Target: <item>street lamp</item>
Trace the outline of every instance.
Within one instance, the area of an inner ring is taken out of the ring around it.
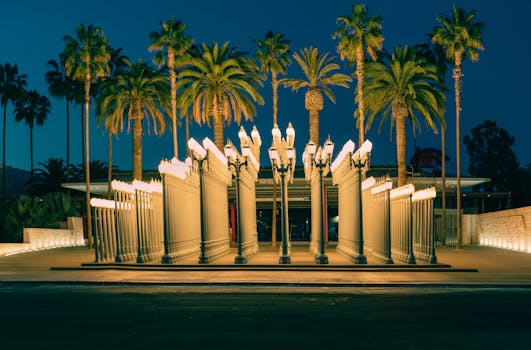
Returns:
[[[199,175],[199,186],[200,208],[200,255],[198,259],[198,264],[204,264],[208,263],[208,259],[206,256],[206,245],[205,241],[206,237],[205,232],[205,215],[203,205],[204,196],[203,191],[203,185],[204,163],[207,162],[208,164],[208,154],[206,150],[194,139],[190,137],[188,144],[190,151],[190,155],[192,162],[196,162]]]
[[[243,167],[247,167],[248,161],[248,157],[251,151],[249,145],[242,145],[242,155],[240,156],[230,141],[224,148],[224,153],[228,160],[228,166],[233,167],[236,183],[235,196],[236,194],[237,216],[237,220],[236,224],[237,232],[237,238],[238,252],[234,262],[237,264],[245,264],[247,261],[246,257],[242,255],[242,242],[241,219],[240,187],[240,171]],[[240,139],[247,138],[243,126],[239,133]]]
[[[279,264],[287,264],[291,263],[289,237],[289,226],[287,184],[288,181],[293,179],[293,175],[295,166],[295,158],[296,152],[294,147],[295,133],[296,132],[290,122],[286,131],[286,139],[282,138],[280,130],[276,124],[274,126],[272,130],[273,140],[272,145],[269,149],[269,155],[272,167],[273,176],[275,183],[280,182],[281,186],[281,209],[282,213],[281,222],[281,232],[282,236],[281,253],[279,260]]]
[[[328,258],[325,252],[325,215],[325,207],[323,199],[324,191],[323,173],[328,170],[331,163],[331,159],[334,147],[334,143],[328,138],[324,145],[316,150],[315,142],[311,141],[307,144],[306,151],[306,156],[303,156],[305,162],[309,162],[310,172],[313,167],[317,168],[319,173],[319,198],[317,199],[320,204],[320,217],[319,238],[320,242],[319,247],[319,254],[315,258],[315,262],[319,264],[328,264]]]
[[[358,256],[355,257],[355,264],[367,264],[366,256],[364,255],[363,248],[364,243],[363,240],[363,225],[362,192],[362,169],[369,166],[369,161],[370,153],[372,149],[372,143],[367,140],[363,144],[351,157],[351,164],[357,168],[358,172],[358,206],[359,210],[358,215],[359,215],[358,222],[358,230],[359,234],[358,241]]]

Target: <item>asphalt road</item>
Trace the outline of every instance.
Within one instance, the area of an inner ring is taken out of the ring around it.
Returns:
[[[75,285],[70,286],[36,285],[0,285],[0,349],[265,349],[501,349],[529,349],[531,342],[531,290],[510,288],[489,289],[365,288],[307,289],[301,288],[173,287],[135,287],[127,286],[99,287]]]

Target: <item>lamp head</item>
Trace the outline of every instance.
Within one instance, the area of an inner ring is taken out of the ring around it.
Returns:
[[[316,144],[312,141],[310,140],[307,144],[306,148],[309,155],[310,154],[312,156],[315,154],[316,150]]]
[[[330,137],[328,137],[328,138],[324,145],[324,150],[327,156],[330,157],[332,156],[334,148],[334,144],[330,139]]]
[[[290,146],[293,146],[295,138],[295,130],[292,125],[290,121],[286,130],[287,140]]]

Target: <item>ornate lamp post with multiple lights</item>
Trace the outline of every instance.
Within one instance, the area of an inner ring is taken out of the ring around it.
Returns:
[[[324,145],[316,150],[316,144],[312,141],[309,142],[306,147],[306,154],[303,158],[310,168],[310,173],[313,168],[317,168],[319,175],[319,193],[318,198],[314,199],[320,206],[319,244],[319,253],[315,258],[315,262],[319,264],[328,264],[328,258],[325,252],[325,244],[326,210],[323,199],[324,191],[323,175],[325,171],[328,172],[331,163],[331,159],[334,147],[334,143],[328,138]]]
[[[201,240],[200,245],[200,255],[198,259],[199,264],[208,264],[208,259],[206,256],[206,235],[204,202],[203,183],[204,167],[204,163],[207,162],[208,164],[208,153],[196,140],[192,138],[188,141],[188,145],[190,150],[190,156],[193,162],[196,162],[199,175],[199,187],[200,209],[200,236]]]
[[[282,138],[280,130],[276,124],[272,130],[273,141],[272,145],[269,149],[269,155],[272,167],[274,181],[281,184],[281,209],[282,213],[281,222],[281,232],[282,236],[281,253],[279,260],[279,264],[289,264],[291,261],[290,253],[289,232],[288,200],[287,187],[287,182],[293,179],[293,175],[295,167],[295,150],[294,146],[295,134],[295,130],[289,122],[286,132],[286,139]]]
[[[243,143],[241,149],[243,154],[239,155],[233,144],[229,142],[224,149],[224,153],[228,160],[228,166],[234,168],[234,175],[236,183],[235,193],[237,209],[237,219],[236,223],[238,252],[234,262],[237,264],[245,264],[247,261],[246,257],[242,255],[242,241],[241,218],[240,188],[240,172],[243,167],[247,167],[248,163],[248,158],[251,152],[250,146]],[[239,133],[240,139],[247,138],[243,126]]]
[[[367,140],[363,144],[351,157],[351,164],[358,169],[358,206],[359,210],[358,215],[359,215],[358,222],[358,230],[359,234],[358,239],[358,254],[355,258],[355,264],[367,264],[366,256],[364,254],[363,228],[362,187],[362,170],[368,168],[369,164],[370,153],[372,149],[372,143]]]

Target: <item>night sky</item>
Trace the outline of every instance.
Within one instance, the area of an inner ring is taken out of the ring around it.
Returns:
[[[344,73],[352,74],[352,70],[339,60],[332,34],[336,27],[336,17],[351,14],[352,1],[343,0],[313,1],[270,0],[258,2],[229,0],[223,1],[161,1],[114,0],[70,1],[53,0],[41,1],[18,0],[2,3],[0,23],[0,63],[18,64],[21,73],[28,75],[28,87],[48,95],[52,103],[52,110],[45,124],[34,128],[35,166],[51,157],[65,158],[65,100],[50,97],[44,77],[47,60],[56,59],[65,46],[62,38],[67,34],[74,35],[77,24],[93,24],[102,28],[112,47],[123,48],[123,53],[134,61],[138,58],[151,62],[153,55],[146,50],[150,43],[149,32],[160,29],[159,22],[174,17],[187,25],[187,34],[193,37],[195,43],[230,42],[245,51],[253,52],[256,48],[251,39],[262,39],[267,30],[279,31],[292,41],[291,52],[312,46],[335,55]],[[457,6],[477,11],[477,19],[484,22],[484,51],[480,53],[480,61],[473,63],[466,61],[463,66],[463,87],[462,136],[466,135],[473,127],[487,119],[492,119],[516,138],[514,149],[523,166],[531,162],[530,112],[528,108],[531,76],[531,29],[531,2],[527,0],[507,0],[502,2],[486,1],[455,1]],[[426,41],[426,35],[436,23],[436,14],[450,13],[453,1],[412,1],[380,0],[365,2],[371,14],[383,17],[384,48],[390,51],[397,45],[414,45]],[[320,114],[320,131],[322,141],[329,133],[336,144],[336,153],[349,138],[356,142],[358,133],[353,117],[355,80],[349,89],[335,88],[337,101],[335,105],[325,99],[325,108]],[[304,108],[304,92],[295,93],[280,87],[279,94],[279,125],[283,133],[289,120],[293,123],[296,133],[297,161],[301,164],[301,154],[308,137],[308,113]],[[7,165],[29,170],[29,128],[22,123],[16,123],[8,106]],[[380,133],[376,123],[365,136],[374,143],[371,164],[392,164],[396,163],[395,138],[390,139],[389,124],[385,124]],[[143,169],[156,168],[160,160],[172,156],[171,131],[160,137],[146,135],[143,140]],[[266,104],[259,107],[255,122],[263,138],[262,163],[268,166],[267,149],[271,142],[271,85],[268,79],[261,91]],[[447,100],[447,153],[451,159],[448,165],[449,173],[455,172],[455,114],[452,79],[448,75],[447,82],[450,88]],[[94,113],[91,118],[91,160],[107,160],[107,138],[102,128],[97,128]],[[121,169],[131,169],[131,135],[123,132],[114,146],[114,163]],[[81,163],[80,108],[71,108],[71,155],[73,163]],[[408,135],[408,161],[416,146],[440,148],[440,136],[424,128],[421,134]],[[211,128],[194,126],[191,131],[194,138],[213,137]],[[225,136],[237,141],[237,130],[234,125],[226,129]],[[288,69],[288,76],[300,76],[299,66],[294,62]],[[183,126],[179,131],[181,158],[185,154]],[[468,165],[466,148],[462,146],[464,174]],[[254,122],[243,122],[249,132]]]

